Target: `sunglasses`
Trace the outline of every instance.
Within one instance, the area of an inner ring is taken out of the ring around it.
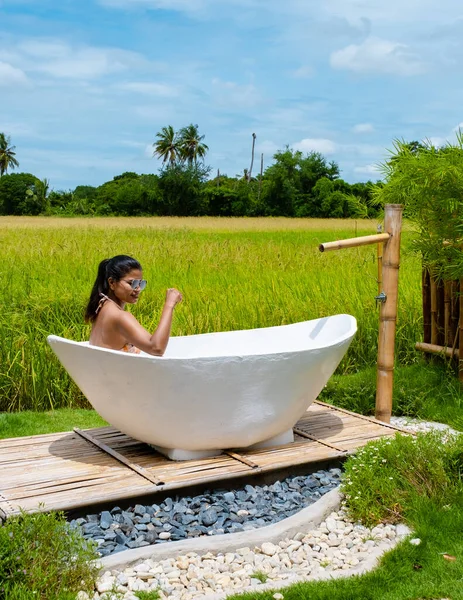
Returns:
[[[147,280],[143,279],[134,279],[132,280],[122,280],[129,284],[132,289],[134,290],[138,288],[139,288],[141,292],[143,290],[145,289],[147,284]]]

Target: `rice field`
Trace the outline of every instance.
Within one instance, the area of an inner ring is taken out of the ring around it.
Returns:
[[[376,245],[321,254],[317,248],[321,242],[376,233],[377,221],[288,219],[150,218],[61,218],[0,217],[0,300],[3,307],[0,319],[0,411],[43,410],[60,407],[87,407],[86,402],[65,372],[46,343],[47,335],[54,334],[78,340],[88,339],[90,329],[83,321],[83,313],[100,260],[118,254],[129,254],[141,261],[148,286],[133,313],[147,329],[154,330],[161,310],[166,288],[177,287],[184,295],[184,301],[176,310],[173,325],[173,336],[286,324],[338,313],[350,313],[358,319],[359,331],[338,372],[351,373],[376,363],[378,316],[374,299],[377,292]],[[396,349],[398,360],[405,365],[418,360],[413,345],[421,337],[420,259],[410,251],[410,232],[407,226],[403,236]]]

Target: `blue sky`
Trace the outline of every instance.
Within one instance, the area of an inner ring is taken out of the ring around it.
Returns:
[[[451,0],[257,0],[0,0],[0,131],[12,136],[21,170],[49,179],[53,189],[71,189],[80,184],[98,185],[125,171],[156,173],[161,163],[151,156],[156,132],[169,123],[176,129],[191,123],[198,124],[210,149],[206,161],[213,169],[232,176],[249,166],[253,131],[256,135],[256,157],[263,153],[265,167],[272,163],[272,155],[287,144],[296,149],[319,151],[339,164],[342,177],[351,182],[379,178],[375,166],[384,159],[395,138],[414,140],[430,139],[439,144],[455,139],[455,131],[463,122],[463,1]]]

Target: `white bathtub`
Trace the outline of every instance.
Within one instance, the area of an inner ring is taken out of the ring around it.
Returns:
[[[315,320],[268,328],[204,334],[171,338],[164,357],[156,357],[143,353],[136,355],[92,346],[85,342],[76,342],[55,336],[48,336],[48,342],[70,375],[99,414],[113,426],[136,439],[151,444],[171,459],[182,460],[214,455],[225,449],[284,444],[293,441],[292,427],[316,398],[345,354],[356,331],[356,319],[348,315],[337,315]]]

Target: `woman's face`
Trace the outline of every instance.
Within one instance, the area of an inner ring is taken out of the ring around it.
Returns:
[[[128,303],[133,304],[137,303],[139,295],[141,291],[140,286],[139,286],[134,289],[132,287],[132,282],[135,280],[142,280],[143,278],[142,271],[138,269],[133,269],[123,276],[118,282],[111,279],[108,280],[110,288],[118,300],[124,303]]]

